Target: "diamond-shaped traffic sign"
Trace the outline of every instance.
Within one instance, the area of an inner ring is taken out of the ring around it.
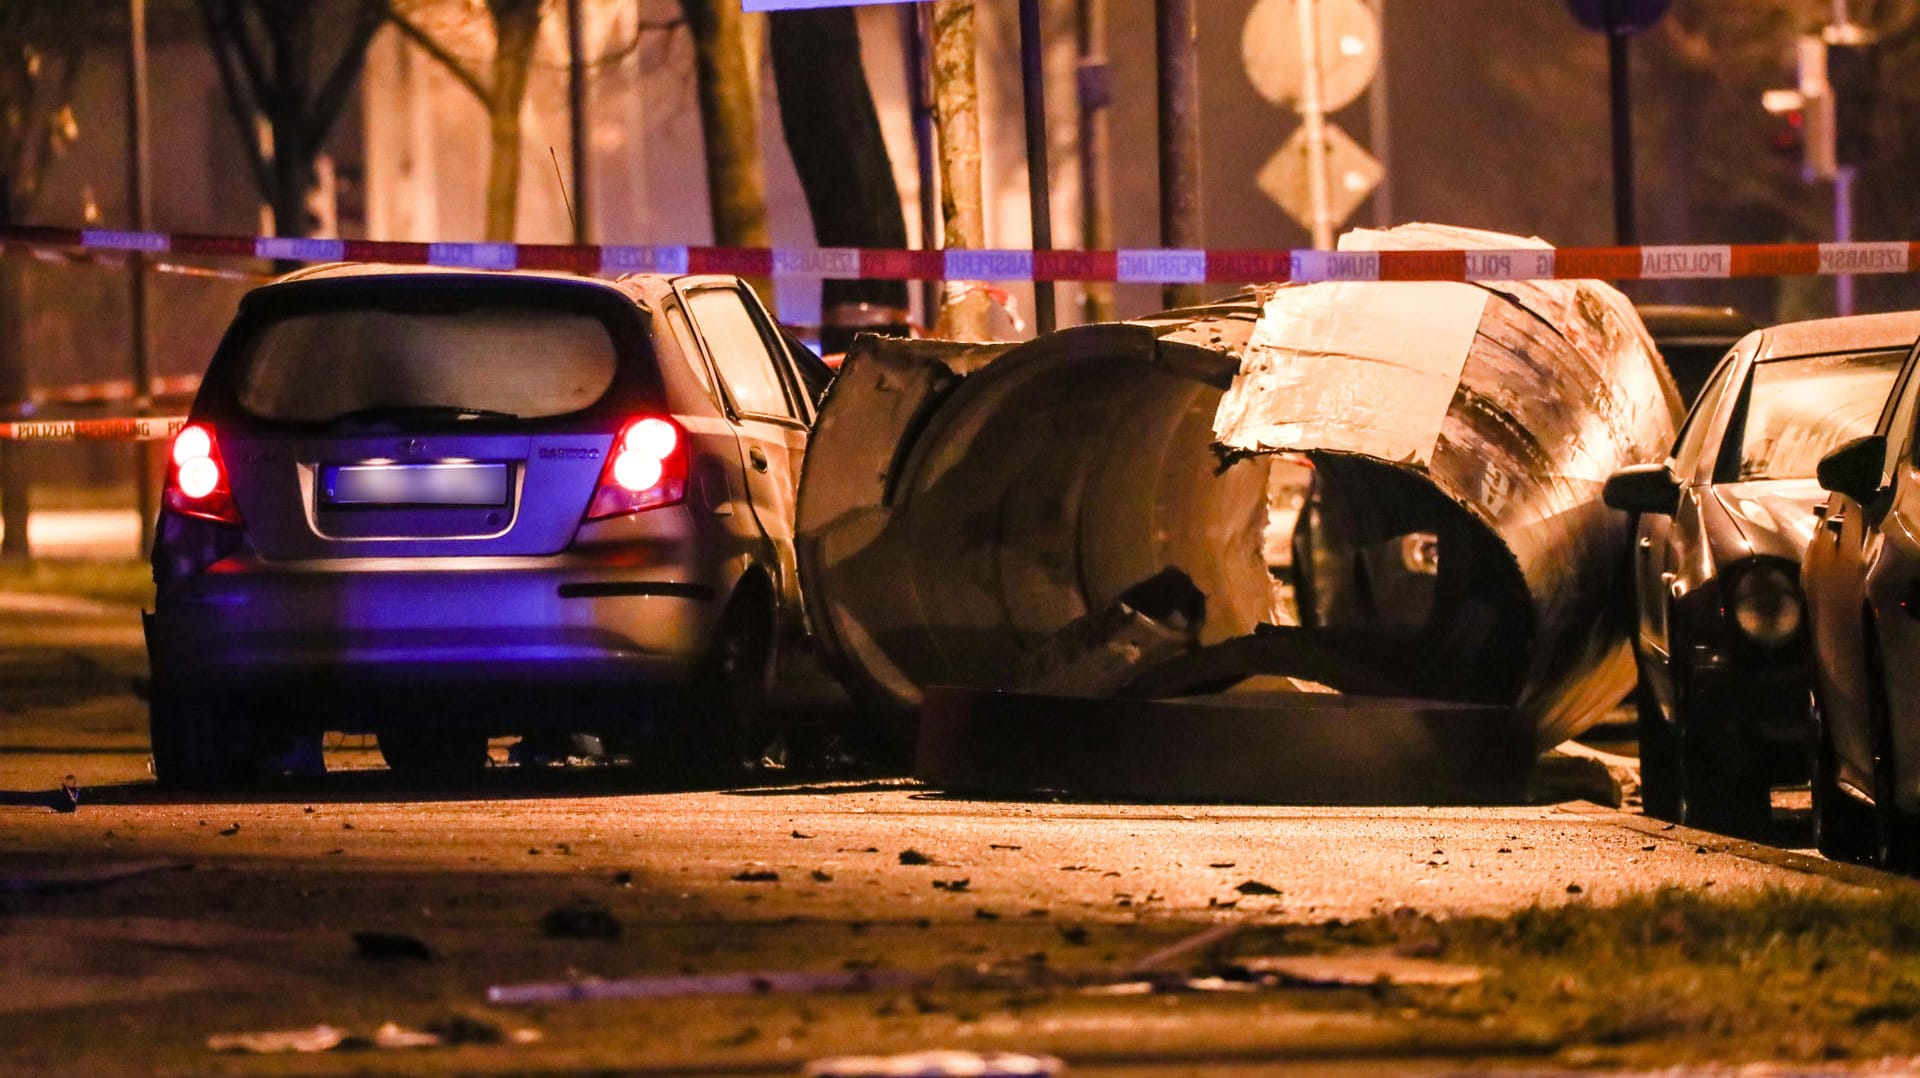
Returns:
[[[1327,147],[1328,202],[1333,225],[1338,226],[1354,213],[1384,176],[1384,170],[1378,161],[1334,123],[1324,125]],[[1256,185],[1301,225],[1312,228],[1312,206],[1309,188],[1308,145],[1305,125],[1300,125],[1256,175]]]

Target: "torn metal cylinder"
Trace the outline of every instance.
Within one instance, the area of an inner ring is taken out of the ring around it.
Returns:
[[[1632,687],[1626,618],[1626,519],[1601,505],[1600,484],[1617,467],[1662,457],[1672,440],[1681,402],[1630,305],[1614,288],[1591,281],[1477,283],[1377,282],[1265,287],[1219,303],[1129,322],[1071,328],[1011,346],[862,338],[852,350],[820,413],[798,497],[796,546],[811,622],[830,664],[904,744],[911,744],[923,687],[1013,688],[1068,627],[1119,602],[1128,589],[1171,568],[1206,595],[1190,648],[1142,664],[1115,694],[1135,697],[1297,687],[1299,678],[1341,690],[1466,703],[1511,713],[1517,734],[1534,747],[1555,744],[1597,719]],[[1342,249],[1518,249],[1538,242],[1430,225],[1346,236]]]

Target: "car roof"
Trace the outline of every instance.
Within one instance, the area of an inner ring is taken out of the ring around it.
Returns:
[[[270,289],[280,285],[311,281],[368,278],[413,279],[443,279],[451,278],[544,280],[619,293],[642,306],[654,307],[658,297],[670,290],[676,277],[660,274],[634,273],[612,280],[564,271],[527,269],[496,270],[386,263],[341,263],[312,264],[285,274],[264,287]]]
[[[1847,351],[1910,347],[1920,336],[1920,311],[1895,312],[1826,318],[1780,324],[1758,331],[1761,337],[1754,359],[1758,361],[1787,356],[1802,356]]]
[[[1636,304],[1636,310],[1651,336],[1661,345],[1688,344],[1729,346],[1757,327],[1751,319],[1734,307],[1678,304]]]

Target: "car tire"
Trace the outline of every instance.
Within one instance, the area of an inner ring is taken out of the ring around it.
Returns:
[[[1677,810],[1674,820],[1688,826],[1747,838],[1761,830],[1770,818],[1771,787],[1755,774],[1750,745],[1743,743],[1738,718],[1699,695],[1686,678],[1675,677],[1675,702],[1672,729],[1678,759]]]
[[[1640,783],[1643,812],[1648,816],[1677,822],[1679,818],[1679,763],[1675,732],[1666,720],[1652,691],[1643,680],[1635,689],[1640,766]]]
[[[1837,758],[1823,708],[1816,691],[1809,697],[1811,814],[1814,845],[1823,856],[1835,861],[1864,864],[1874,860],[1874,821],[1868,807],[1845,792],[1840,786]]]
[[[1678,728],[1681,761],[1677,821],[1688,826],[1743,837],[1752,837],[1765,828],[1771,813],[1771,786],[1754,774],[1747,747],[1738,741],[1739,735],[1730,716],[1700,707],[1682,715]]]
[[[690,724],[684,732],[685,762],[698,774],[731,778],[755,768],[769,739],[767,708],[772,629],[767,606],[752,593],[737,595],[723,615],[711,645],[687,687]]]
[[[259,734],[244,711],[231,703],[156,691],[149,702],[149,724],[155,779],[164,788],[179,790],[212,791],[240,786],[255,778],[260,757]]]
[[[377,733],[378,747],[388,767],[396,776],[413,783],[441,786],[473,781],[482,775],[490,764],[487,735],[482,731],[431,729],[388,729]]]
[[[1884,669],[1877,646],[1869,640],[1867,690],[1869,701],[1869,718],[1873,741],[1872,780],[1874,803],[1871,811],[1872,863],[1886,871],[1909,872],[1920,867],[1920,819],[1899,809],[1896,794],[1898,779],[1892,745],[1890,710],[1885,692]]]

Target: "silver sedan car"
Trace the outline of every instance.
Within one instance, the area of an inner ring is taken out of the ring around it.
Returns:
[[[803,630],[791,532],[795,488],[815,407],[832,373],[775,323],[737,277],[635,275],[611,282],[556,273],[457,271],[335,265],[299,271],[247,295],[212,361],[185,427],[173,440],[154,547],[155,609],[145,618],[153,681],[150,718],[156,776],[166,785],[203,789],[248,780],[291,742],[328,730],[374,733],[391,768],[425,779],[457,778],[486,766],[489,736],[589,731],[612,737],[665,733],[696,759],[719,765],[756,750],[770,675]]]

